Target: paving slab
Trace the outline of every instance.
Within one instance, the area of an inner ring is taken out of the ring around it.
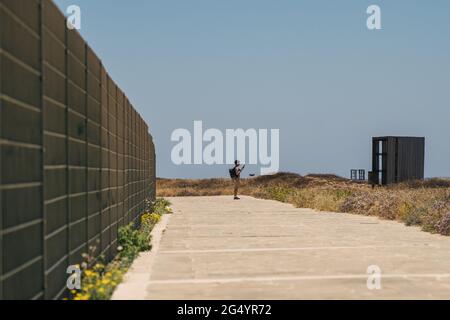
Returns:
[[[174,212],[161,228],[156,250],[137,261],[115,294],[115,299],[325,299],[450,299],[450,238],[423,232],[418,227],[407,227],[400,223],[372,217],[295,208],[291,205],[273,201],[244,197],[238,202],[228,196],[211,197],[186,197],[170,198]],[[381,274],[369,274],[379,270]]]

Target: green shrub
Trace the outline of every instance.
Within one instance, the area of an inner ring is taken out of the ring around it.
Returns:
[[[282,202],[288,202],[289,197],[293,195],[294,189],[287,187],[279,185],[271,185],[266,188],[267,197],[270,199]]]
[[[153,226],[159,222],[161,218],[161,216],[155,213],[145,213],[141,218],[141,225],[149,225]]]
[[[289,193],[285,196],[285,202],[289,202],[300,208],[310,208],[323,211],[340,211],[341,206],[345,199],[347,199],[352,193],[350,190],[338,189],[335,190],[327,188],[301,188],[297,189],[291,189]]]
[[[168,200],[164,198],[157,198],[154,202],[154,206],[165,207],[171,206],[171,202]]]
[[[385,219],[402,221],[409,226],[421,225],[424,231],[450,235],[450,216],[445,215],[450,211],[450,196],[448,191],[435,188],[405,189],[405,185],[393,186],[371,190],[365,190],[327,185],[310,187],[306,186],[298,188],[280,184],[270,184],[259,187],[258,191],[253,193],[254,196],[290,203],[297,207],[304,208],[310,208],[322,211],[344,212],[364,215],[377,216]]]
[[[72,291],[72,300],[106,300],[110,299],[116,287],[122,280],[123,276],[140,252],[151,250],[151,232],[155,224],[159,222],[161,215],[155,212],[142,214],[139,229],[132,223],[118,229],[118,254],[114,260],[106,266],[99,262],[95,264],[92,268],[89,268],[93,263],[95,259],[92,252],[95,252],[95,247],[90,247],[90,254],[83,254],[84,261],[82,264],[83,273],[82,274],[82,287],[80,291]],[[162,213],[160,214],[171,212],[169,206],[171,203],[164,199],[159,199],[150,205]]]
[[[423,230],[434,233],[446,234],[447,232],[446,225],[446,221],[445,217],[450,210],[450,202],[448,196],[439,197],[434,198],[426,204],[427,209],[427,213],[423,220]]]
[[[353,195],[353,191],[352,190],[342,189],[335,189],[337,190],[333,190],[335,199],[338,201],[342,201]]]
[[[442,235],[450,235],[450,212],[447,212],[447,213],[443,215],[439,222],[437,223],[436,228],[438,233]]]
[[[338,189],[334,190],[332,189],[326,189],[322,190],[319,190],[319,192],[315,193],[314,204],[314,209],[325,211],[339,211],[342,204],[346,199],[352,195],[352,193],[350,190]]]
[[[407,216],[409,216],[412,212],[415,209],[413,204],[407,201],[403,201],[398,205],[397,210],[397,216],[400,220],[405,221]]]
[[[118,234],[119,254],[122,259],[132,262],[138,255],[140,251],[145,251],[150,249],[150,247],[147,235],[142,233],[138,230],[134,228],[133,224],[129,224],[129,225],[119,228]]]
[[[409,212],[404,218],[404,221],[407,226],[417,226],[422,225],[423,221],[423,217],[427,214],[427,210],[424,208],[415,208]]]
[[[171,203],[167,200],[163,198],[158,198],[153,202],[151,211],[159,215],[163,215],[168,213],[172,213],[172,211],[170,207]]]
[[[97,263],[92,269],[85,269],[82,274],[82,286],[80,291],[72,290],[73,300],[109,300],[117,286],[123,280],[123,275],[126,271],[122,264],[118,259],[106,266],[101,263]]]
[[[312,208],[312,200],[314,197],[314,193],[310,191],[312,190],[310,189],[298,189],[296,191],[292,197],[292,202],[296,208]]]

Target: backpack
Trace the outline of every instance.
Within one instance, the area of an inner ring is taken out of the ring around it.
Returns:
[[[235,167],[230,169],[229,168],[229,172],[230,176],[232,179],[237,178]]]

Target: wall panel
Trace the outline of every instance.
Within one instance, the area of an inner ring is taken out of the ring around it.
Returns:
[[[0,209],[0,299],[60,299],[66,294],[67,266],[82,262],[81,255],[90,251],[96,258],[102,253],[108,261],[116,254],[118,228],[138,218],[143,211],[146,199],[154,199],[155,192],[154,159],[154,148],[148,127],[130,103],[127,97],[110,77],[94,51],[87,45],[78,32],[67,29],[65,17],[51,0],[0,0]]]

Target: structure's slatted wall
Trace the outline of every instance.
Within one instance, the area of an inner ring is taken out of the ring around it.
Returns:
[[[388,171],[388,166],[389,162],[388,159],[388,155],[387,150],[389,149],[389,145],[388,140],[383,140],[381,146],[381,159],[382,176],[382,184],[387,184],[387,180],[389,169]]]
[[[118,227],[124,226],[124,199],[123,195],[124,189],[124,180],[123,176],[124,166],[124,159],[123,155],[124,151],[124,94],[119,88],[117,98],[117,171],[117,204],[118,219],[117,221]]]
[[[116,191],[117,185],[117,153],[116,155],[117,142],[116,127],[117,129],[116,113],[117,107],[116,103],[117,87],[111,78],[108,78],[108,126],[109,152],[108,150],[109,158],[109,207],[110,229],[109,228],[111,246],[109,254],[114,255],[114,246],[116,242],[117,234],[117,225],[116,227],[117,217]]]
[[[43,297],[43,225],[42,170],[43,166],[42,141],[41,48],[40,13],[39,2],[32,0],[2,0],[0,13],[2,57],[1,84],[1,152],[2,236],[2,270],[1,278],[3,299],[25,298],[29,299]]]
[[[109,76],[98,58],[77,32],[68,30],[64,17],[51,0],[0,0],[0,178],[0,299],[56,299],[64,296],[67,277],[66,270],[69,265],[81,262],[81,254],[89,251],[96,256],[102,254],[109,260],[116,254],[118,228],[138,218],[144,207],[146,198],[153,199],[155,195],[155,157],[154,146],[146,124],[133,108],[124,94]]]
[[[87,162],[86,145],[87,135],[86,125],[87,127],[86,70],[86,45],[79,34],[75,31],[67,32],[67,86],[68,98],[67,102],[68,132],[68,163],[69,229],[69,260],[70,264],[74,264],[78,262],[81,254],[87,252],[87,220],[86,218],[87,196],[86,192],[87,188],[86,178]]]
[[[69,242],[68,233],[68,185],[67,162],[68,143],[67,134],[67,111],[66,44],[65,21],[64,17],[57,9],[52,2],[42,1],[42,24],[43,58],[42,64],[43,72],[43,107],[44,119],[43,123],[45,156],[44,161],[44,214],[45,228],[44,264],[46,272],[45,276],[46,298],[59,295],[66,280],[65,270],[68,264],[68,246]]]
[[[379,152],[379,142],[382,142],[383,156],[383,161],[382,165],[383,169],[383,181],[380,181],[383,185],[417,179],[424,179],[425,145],[425,138],[421,137],[381,137],[373,138],[373,163],[372,168],[373,172],[377,171],[380,166],[377,155]]]
[[[418,137],[399,137],[398,140],[398,181],[403,181],[409,179],[424,179],[424,165],[425,143],[425,139]]]
[[[89,252],[97,257],[100,253],[101,243],[101,148],[101,62],[89,46],[87,49],[87,140],[87,196],[87,214],[88,216],[87,229]]]
[[[0,212],[1,212],[0,217],[0,300],[4,299],[3,298],[3,267],[2,269],[3,263],[3,254],[2,250],[3,246],[3,208],[2,195],[4,189],[0,189]],[[3,93],[2,86],[2,80],[3,76],[2,69],[2,58],[3,54],[2,50],[3,46],[2,44],[3,40],[3,36],[2,36],[4,28],[2,23],[0,23],[0,140],[2,136],[2,114],[3,106],[2,91]],[[3,149],[2,144],[0,141],[0,170],[2,169],[2,159]],[[0,1],[0,20],[4,20],[4,13],[2,4]],[[1,188],[2,184],[2,175],[0,171],[0,188]]]
[[[127,224],[131,221],[129,209],[130,200],[129,193],[129,183],[130,179],[129,174],[129,167],[130,155],[129,151],[130,131],[131,126],[129,122],[130,120],[130,104],[127,98],[125,96],[124,103],[124,154],[123,158],[124,164],[124,173],[123,171],[124,179],[123,195],[124,199],[124,223]]]
[[[109,197],[109,148],[108,125],[108,75],[102,65],[101,72],[101,145],[101,221],[101,254],[109,259],[110,239]]]
[[[393,138],[387,138],[383,144],[386,148],[386,149],[382,151],[386,154],[385,159],[385,169],[386,171],[384,184],[388,184],[393,183],[396,181],[396,168],[395,170],[396,162],[396,140]]]

